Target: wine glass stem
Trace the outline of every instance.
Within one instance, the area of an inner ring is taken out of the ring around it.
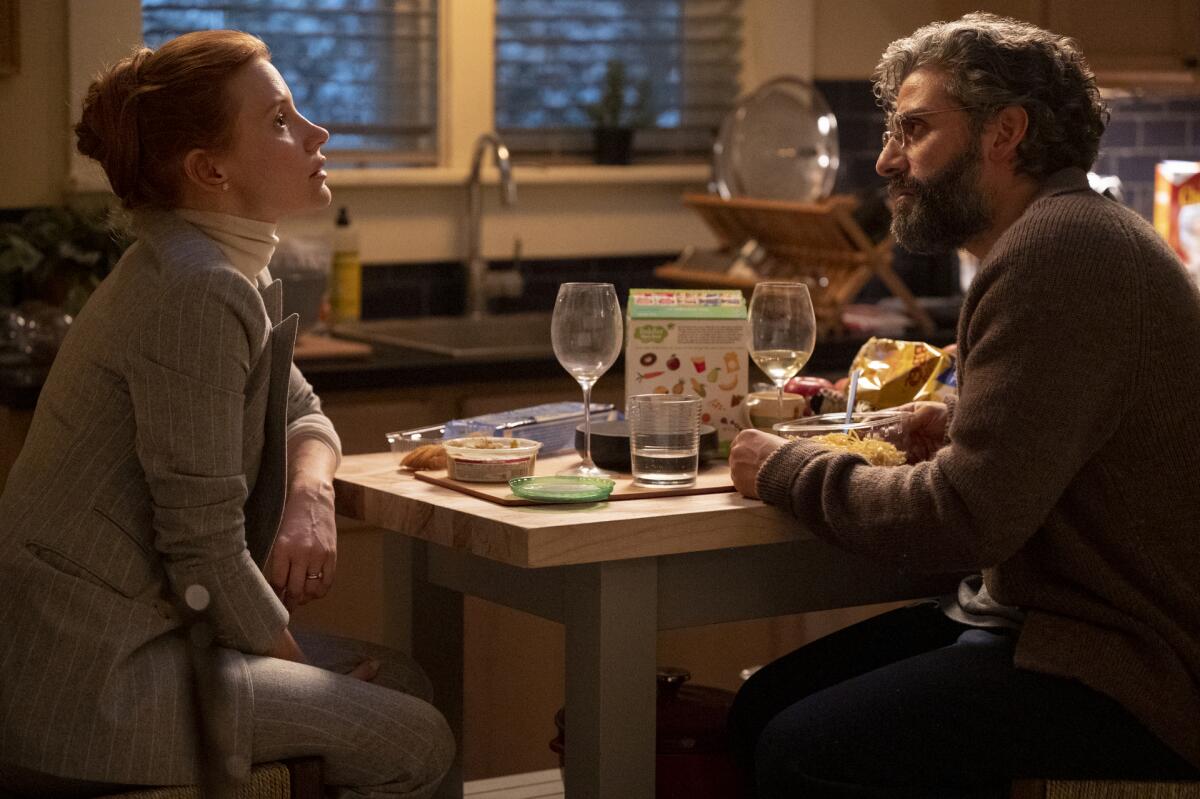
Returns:
[[[584,466],[591,467],[594,465],[592,459],[591,450],[590,427],[590,399],[592,387],[592,381],[579,381],[583,391],[583,403],[585,442]]]
[[[776,383],[778,391],[778,405],[781,416],[782,416],[783,406],[783,401],[784,389],[785,381],[777,381]]]

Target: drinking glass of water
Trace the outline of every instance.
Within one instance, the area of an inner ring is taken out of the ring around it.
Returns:
[[[698,471],[700,398],[688,395],[645,394],[630,396],[626,411],[629,425],[633,475],[635,484],[661,487],[693,485]]]
[[[610,283],[563,283],[559,289],[552,317],[551,333],[553,348],[558,361],[580,384],[584,397],[585,453],[583,461],[559,474],[601,477],[613,477],[611,473],[596,467],[592,460],[590,443],[590,399],[592,386],[615,362],[622,345],[623,321],[614,286]]]
[[[816,336],[816,321],[808,287],[801,283],[762,282],[755,286],[749,306],[748,319],[750,330],[750,354],[755,362],[777,386],[779,404],[782,409],[784,384],[801,370],[812,354]]]

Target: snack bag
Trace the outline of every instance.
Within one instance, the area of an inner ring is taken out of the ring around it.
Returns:
[[[1179,256],[1193,279],[1200,284],[1200,162],[1164,161],[1156,165],[1153,225]]]
[[[957,396],[956,358],[954,354],[943,352],[938,364],[933,373],[914,397],[914,401],[939,401],[944,402],[947,396]]]
[[[919,399],[925,400],[941,399],[952,390],[956,391],[953,360],[938,348],[926,343],[873,337],[864,343],[852,362],[849,373],[862,369],[858,384],[856,403],[876,410],[898,406]]]

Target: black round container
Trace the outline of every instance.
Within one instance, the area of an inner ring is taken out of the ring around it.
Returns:
[[[631,469],[630,437],[628,424],[626,420],[595,422],[591,427],[592,440],[591,444],[593,461],[600,468],[629,473]],[[699,429],[700,435],[699,456],[701,463],[717,457],[719,443],[716,429],[710,425],[700,424]],[[584,449],[584,427],[582,423],[576,427],[575,439],[575,449],[582,456]]]

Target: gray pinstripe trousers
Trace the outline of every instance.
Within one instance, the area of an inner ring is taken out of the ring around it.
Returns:
[[[432,688],[421,668],[404,653],[359,641],[311,633],[295,632],[297,641],[313,665],[299,664],[267,657],[247,656],[253,691],[253,761],[264,762],[303,756],[321,756],[329,795],[338,799],[425,799],[433,794],[452,763],[456,746],[446,721],[430,703]],[[0,796],[83,797],[113,792],[118,786],[63,779],[0,765]],[[382,662],[376,679],[371,684],[343,675],[368,656]]]

